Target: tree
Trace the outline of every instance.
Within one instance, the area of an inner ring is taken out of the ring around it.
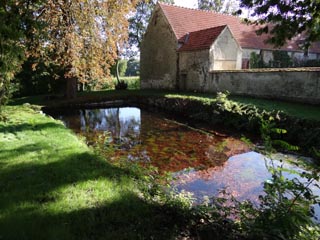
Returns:
[[[77,82],[87,83],[91,81],[103,80],[110,76],[109,68],[117,58],[117,49],[122,47],[128,36],[128,23],[127,16],[134,8],[137,0],[47,0],[9,0],[0,2],[0,105],[8,99],[10,81],[23,63],[26,56],[36,59],[40,59],[46,63],[55,64],[64,71],[63,77],[67,83],[66,97],[74,98],[77,90]],[[37,64],[31,65],[35,69]]]
[[[230,14],[234,14],[239,8],[239,4],[237,0],[198,0],[198,8],[202,10],[207,10],[225,13]]]
[[[119,76],[123,77],[124,75],[125,77],[125,72],[126,74],[128,60],[124,59],[118,61],[118,70]],[[117,64],[111,67],[110,72],[112,76],[116,76],[117,72]]]
[[[129,59],[129,61],[127,63],[127,67],[125,75],[128,76],[138,76],[139,74],[140,67],[140,63],[139,60],[133,59]]]
[[[237,0],[229,0],[225,1],[224,9],[223,12],[226,13],[234,15],[236,15],[236,14],[240,7],[239,5],[239,1]]]
[[[209,10],[219,12],[221,12],[223,7],[224,0],[198,0],[198,8],[202,10]]]
[[[66,94],[67,98],[75,98],[77,89],[77,82],[84,83],[88,83],[91,81],[99,81],[110,77],[110,67],[114,64],[118,54],[117,50],[123,46],[128,36],[127,30],[128,26],[127,16],[133,9],[135,5],[135,0],[90,0],[86,1],[78,0],[48,0],[39,8],[35,14],[43,26],[37,33],[39,37],[37,43],[32,49],[32,54],[42,58],[49,62],[52,62],[64,69],[64,77],[67,83]]]
[[[143,36],[145,34],[151,15],[154,8],[158,0],[140,0],[137,4],[133,15],[129,20],[129,38],[127,51],[126,56],[127,54],[130,58],[138,54]],[[175,0],[160,0],[160,2],[168,3],[173,4]]]
[[[305,38],[301,44],[306,50],[312,42],[320,40],[320,2],[312,0],[282,0],[278,1],[272,0],[241,0],[240,6],[243,8],[247,8],[252,11],[251,16],[256,18],[258,20],[250,21],[254,24],[262,24],[261,29],[256,33],[260,34],[265,33],[270,33],[271,35],[268,42],[278,47],[282,46],[289,40],[302,33]],[[239,10],[238,14],[241,14],[241,10]]]
[[[14,76],[16,72],[18,72],[25,58],[24,52],[25,48],[22,41],[25,37],[25,33],[23,28],[24,22],[23,14],[25,10],[20,1],[0,1],[0,66],[0,107],[8,101],[10,90],[10,82]]]

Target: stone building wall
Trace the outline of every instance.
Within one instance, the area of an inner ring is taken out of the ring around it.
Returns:
[[[227,72],[219,71],[210,73],[205,86],[202,89],[206,92],[219,92],[228,91],[233,94],[283,100],[316,104],[320,104],[320,69],[316,69],[308,71],[290,70],[279,70],[257,71],[231,71]]]
[[[141,88],[146,89],[146,88],[165,89],[174,89],[176,86],[177,64],[177,40],[166,19],[162,12],[158,9],[153,14],[146,33],[142,42],[140,59],[141,63],[140,75],[141,81]]]
[[[234,39],[229,29],[227,27],[219,36],[209,49],[193,51],[179,52],[178,59],[178,65],[179,73],[177,81],[177,85],[180,90],[188,90],[205,91],[206,87],[209,77],[209,71],[216,70],[235,70],[241,68],[241,61],[242,51],[240,47]]]
[[[206,82],[209,77],[209,72],[208,70],[210,65],[209,56],[209,50],[208,49],[199,51],[181,52],[179,54],[179,68],[178,85],[180,90],[190,90],[205,91]]]

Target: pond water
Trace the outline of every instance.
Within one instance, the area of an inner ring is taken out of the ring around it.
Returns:
[[[239,139],[221,134],[209,134],[203,131],[189,127],[173,120],[168,119],[158,114],[131,107],[123,108],[91,109],[74,110],[50,114],[54,117],[63,121],[65,125],[86,138],[87,144],[92,145],[98,144],[112,150],[105,153],[107,158],[114,162],[122,159],[138,162],[145,166],[151,165],[158,168],[160,173],[167,172],[172,172],[176,179],[173,184],[180,191],[184,190],[193,193],[196,200],[199,204],[207,196],[218,196],[219,190],[224,189],[240,200],[250,200],[256,203],[259,195],[263,193],[263,182],[271,177],[266,167],[266,162],[270,161],[264,156],[251,150],[247,144]],[[274,164],[280,164],[279,160],[286,157],[279,154],[275,157]],[[303,170],[286,162],[286,167],[299,171]],[[316,210],[316,215],[320,218],[320,209],[317,205]],[[292,178],[296,176],[286,173],[285,177]],[[320,194],[319,189],[313,188],[314,192]]]

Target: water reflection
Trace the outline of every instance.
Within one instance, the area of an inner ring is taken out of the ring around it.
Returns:
[[[217,196],[219,190],[225,189],[239,200],[244,200],[248,199],[254,202],[258,202],[258,196],[263,193],[263,182],[271,177],[265,165],[266,161],[265,156],[251,151],[246,144],[236,138],[219,135],[208,134],[167,119],[160,115],[144,111],[137,108],[109,108],[107,109],[89,109],[70,111],[51,115],[62,120],[65,125],[86,138],[88,144],[94,145],[98,144],[114,150],[106,153],[106,158],[112,161],[118,161],[122,159],[139,162],[143,165],[152,165],[158,168],[160,173],[167,171],[175,173],[177,179],[174,184],[180,191],[185,190],[193,193],[199,203],[206,196]],[[300,171],[302,170],[291,164],[288,168]],[[285,172],[285,177],[291,178],[296,177]],[[320,215],[319,205],[316,209],[318,217]],[[314,189],[315,193],[320,194],[319,189]],[[274,163],[280,164],[279,160]]]
[[[91,109],[71,111],[55,116],[64,122],[66,126],[74,130],[78,133],[86,137],[87,143],[93,145],[100,142],[115,150],[107,157],[114,161],[121,159],[126,159],[130,161],[138,161],[142,164],[151,164],[159,169],[160,172],[168,171],[175,172],[191,167],[197,169],[205,169],[217,166],[222,166],[230,156],[250,150],[247,145],[241,141],[231,137],[223,137],[206,134],[173,121],[156,114],[144,111],[137,108],[110,108],[108,109]]]
[[[94,145],[99,139],[111,144],[116,144],[124,148],[129,148],[140,143],[139,138],[140,140],[141,113],[139,108],[110,108],[106,109],[91,109],[70,111],[56,117],[64,122],[67,127],[72,129],[76,132],[86,137],[88,145]],[[103,136],[108,138],[101,138],[101,136],[107,132],[107,134]]]
[[[263,155],[255,152],[249,152],[230,157],[224,166],[220,166],[203,170],[196,170],[184,171],[175,173],[176,180],[174,183],[179,192],[183,190],[193,193],[197,203],[201,203],[205,197],[219,196],[219,191],[223,189],[228,193],[232,194],[238,201],[249,200],[254,203],[259,204],[258,196],[264,194],[263,189],[263,184],[267,179],[271,179],[271,175],[268,171],[266,166],[270,166],[272,161]],[[301,173],[305,171],[297,166],[289,163],[289,158],[294,160],[295,156],[287,156],[280,154],[272,156],[274,166],[278,166],[283,165],[284,169],[289,169]],[[288,179],[294,179],[298,175],[284,171],[283,176]],[[315,195],[320,195],[320,189],[313,184],[310,188]],[[315,205],[315,216],[320,218],[320,209],[319,205]],[[306,179],[299,178],[301,182],[306,182]]]

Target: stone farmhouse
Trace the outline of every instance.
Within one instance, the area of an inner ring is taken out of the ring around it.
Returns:
[[[277,50],[286,51],[291,58],[302,59],[320,59],[320,44],[315,44],[310,47],[308,53],[302,51],[300,47],[303,42],[300,38],[293,39],[280,49],[274,49],[272,45],[268,45],[265,40],[269,37],[266,34],[259,36],[256,33],[259,27],[245,24],[241,18],[234,16],[208,11],[184,8],[161,3],[158,3],[155,8],[141,46],[140,65],[141,88],[187,89],[185,90],[199,89],[199,79],[205,83],[209,73],[219,70],[238,70],[248,68],[251,53],[254,52],[261,55],[264,61],[267,62],[273,58],[273,51]]]

